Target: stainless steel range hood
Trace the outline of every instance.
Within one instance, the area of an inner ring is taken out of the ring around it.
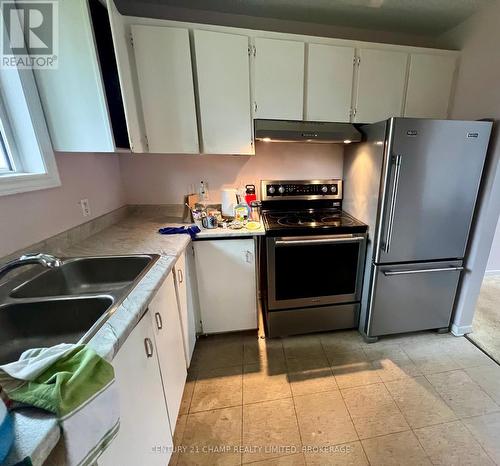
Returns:
[[[319,143],[344,143],[357,142],[361,141],[361,134],[351,123],[320,122],[281,120],[272,120],[254,119],[255,136],[255,140],[269,142],[296,142]]]

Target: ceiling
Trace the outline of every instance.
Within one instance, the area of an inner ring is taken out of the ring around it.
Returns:
[[[466,19],[482,7],[496,0],[116,0],[122,11],[127,9],[127,4],[152,4],[172,7],[202,10],[269,18],[274,18],[346,27],[416,34],[434,37],[452,28]]]

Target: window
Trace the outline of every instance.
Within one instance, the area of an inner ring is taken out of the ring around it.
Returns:
[[[60,186],[60,181],[53,151],[33,72],[30,68],[0,67],[0,195],[5,195]],[[2,43],[3,51],[10,46],[4,35]],[[5,34],[3,21],[0,17],[0,31]]]
[[[33,74],[30,69],[0,69],[0,195],[5,195],[59,186],[60,182],[54,155]]]

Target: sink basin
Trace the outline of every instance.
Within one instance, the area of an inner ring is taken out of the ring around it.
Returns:
[[[134,281],[146,268],[154,257],[147,255],[137,255],[135,256],[109,256],[72,259],[65,261],[61,267],[44,272],[16,288],[9,295],[14,298],[30,298],[104,293],[104,295],[131,285]]]
[[[109,296],[101,296],[97,297],[56,299],[32,302],[13,303],[0,306],[0,365],[17,360],[23,351],[32,348],[47,347],[61,343],[76,343],[85,336],[113,304],[113,298]]]

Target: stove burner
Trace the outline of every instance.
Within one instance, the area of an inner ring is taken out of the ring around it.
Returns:
[[[266,212],[267,217],[271,219],[278,220],[284,217],[284,213],[280,212],[276,213],[268,212]]]
[[[321,220],[322,223],[326,225],[340,226],[341,225],[346,226],[350,226],[355,224],[355,222],[350,218],[346,216],[342,216],[342,218],[339,214],[338,216],[331,216],[323,217]]]
[[[279,219],[278,222],[280,225],[287,226],[314,226],[317,224],[312,217],[303,216],[295,215],[291,215]]]

